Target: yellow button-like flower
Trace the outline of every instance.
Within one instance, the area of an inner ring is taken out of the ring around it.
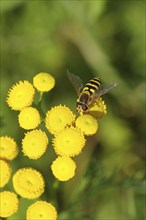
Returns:
[[[41,92],[47,92],[51,90],[55,85],[55,81],[54,77],[50,74],[48,73],[42,72],[38,74],[33,78],[33,84],[36,89]]]
[[[102,98],[98,98],[97,100],[96,98],[96,103],[95,101],[92,107],[91,107],[88,113],[94,117],[98,119],[102,118],[103,116],[107,114],[106,106],[104,100],[103,102]]]
[[[18,211],[19,201],[16,194],[12,192],[8,191],[2,191],[4,192],[0,192],[0,217],[5,218],[9,217],[14,214]]]
[[[32,168],[21,168],[14,174],[13,179],[13,185],[15,190],[21,197],[29,199],[34,199],[39,197],[44,191],[45,186],[44,183],[44,179],[41,173],[36,170]]]
[[[8,182],[10,178],[11,172],[11,168],[9,164],[9,163],[4,160],[0,159],[0,188],[4,187]]]
[[[8,160],[13,160],[18,154],[18,148],[16,142],[11,137],[5,136],[1,136],[0,139],[0,158]]]
[[[60,156],[52,163],[51,167],[53,174],[58,180],[63,181],[67,181],[72,178],[75,174],[76,165],[74,161],[69,157],[64,156],[60,157]]]
[[[21,127],[27,130],[31,129],[35,129],[41,122],[41,118],[39,112],[36,108],[32,107],[27,107],[23,109],[22,110],[19,114],[18,118],[20,127]]]
[[[31,159],[37,159],[41,157],[45,152],[47,148],[47,146],[49,142],[48,138],[46,134],[46,133],[39,129],[40,130],[34,130],[26,133],[26,134],[23,140],[22,141],[22,145],[23,153]]]
[[[68,125],[70,125],[74,122],[75,118],[74,114],[72,112],[68,107],[59,105],[60,106],[57,106],[53,108],[49,111],[47,112],[46,117],[46,121],[45,119],[46,126],[50,133],[54,134],[61,131],[63,129]]]
[[[27,212],[27,220],[56,220],[57,218],[57,213],[56,208],[50,203],[45,202],[47,201],[38,201],[34,203],[28,207]]]
[[[85,139],[83,134],[79,129],[72,127],[67,127],[59,133],[55,135],[55,137],[53,141],[53,143],[56,154],[63,156],[74,156],[78,155],[81,151],[85,144]]]
[[[98,128],[98,123],[96,119],[92,116],[88,114],[83,114],[85,115],[81,115],[77,118],[76,122],[76,126],[86,135],[92,135],[96,133]]]
[[[21,110],[25,107],[27,107],[31,105],[32,104],[35,92],[33,85],[27,81],[22,82],[22,80],[15,85],[11,86],[13,87],[9,89],[8,94],[7,100],[6,100],[8,105],[14,110]]]

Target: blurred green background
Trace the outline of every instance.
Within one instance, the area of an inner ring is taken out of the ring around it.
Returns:
[[[19,155],[11,164],[13,168],[13,173],[19,168],[26,166],[31,166],[41,171],[45,177],[46,183],[46,193],[40,198],[56,204],[60,220],[100,220],[105,219],[130,220],[143,220],[145,216],[145,159],[145,121],[144,117],[145,87],[144,77],[145,63],[145,3],[141,0],[119,0],[115,1],[101,0],[71,0],[45,1],[1,0],[1,114],[1,135],[7,135],[13,137],[19,145],[20,149]],[[30,160],[21,154],[21,140],[24,136],[24,130],[19,128],[17,118],[18,112],[11,111],[5,101],[8,89],[15,83],[21,80],[27,80],[31,82],[34,75],[40,72],[49,72],[56,78],[56,88],[43,96],[43,108],[45,112],[53,106],[60,104],[69,106],[75,113],[76,94],[66,75],[67,70],[81,77],[85,83],[94,76],[99,76],[105,84],[115,81],[119,83],[118,87],[109,94],[105,95],[104,99],[107,105],[108,114],[99,122],[99,130],[97,134],[89,138],[82,154],[76,157],[77,167],[76,177],[65,183],[60,183],[58,189],[54,194],[53,183],[54,179],[50,170],[50,165],[55,156],[50,145],[44,156],[36,161]],[[35,200],[20,199],[20,208],[18,213],[7,219],[25,219],[26,208]],[[13,190],[12,181],[3,189]]]

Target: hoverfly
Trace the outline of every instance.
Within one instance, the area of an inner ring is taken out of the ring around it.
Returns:
[[[77,76],[73,74],[68,71],[67,70],[67,75],[77,93],[78,97],[76,105],[78,113],[79,112],[80,112],[84,113],[88,111],[97,99],[101,97],[103,95],[107,93],[118,85],[118,83],[114,82],[113,82],[108,85],[102,86],[101,84],[101,80],[98,78],[94,78],[92,79],[87,83],[83,87],[83,83],[79,76]]]

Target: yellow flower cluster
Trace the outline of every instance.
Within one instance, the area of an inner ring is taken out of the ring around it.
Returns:
[[[49,142],[48,138],[45,132],[44,132],[40,129],[36,129],[26,133],[24,139],[22,141],[22,148],[24,155],[28,156],[31,159],[37,159],[41,157],[45,152],[47,148],[47,146]]]
[[[1,136],[0,139],[0,188],[1,188],[5,187],[6,183],[7,185],[9,181],[10,180],[12,168],[11,169],[10,161],[14,160],[17,157],[18,153],[18,148],[17,144],[13,138],[6,136]],[[0,217],[5,218],[6,218],[12,215],[17,212],[19,204],[19,201],[17,196],[15,193],[8,191],[2,191],[4,192],[0,192]]]
[[[11,168],[10,161],[11,161],[16,158],[16,157],[18,154],[18,147],[15,141],[15,140],[10,137],[6,136],[1,136],[0,139],[0,188],[3,188],[9,181],[11,174]]]
[[[11,174],[11,168],[8,162],[4,160],[0,159],[0,188],[4,187],[8,182],[10,178]]]
[[[15,193],[8,191],[2,191],[4,192],[0,192],[0,217],[5,218],[9,217],[14,214],[18,211],[19,201],[17,195]]]
[[[47,220],[47,219],[50,220],[56,220],[57,218],[57,213],[55,207],[50,203],[48,203],[44,201],[38,201],[34,203],[28,207],[27,212],[27,220],[44,220],[42,219]]]
[[[44,183],[44,179],[41,173],[36,170],[32,168],[22,168],[18,170],[17,171],[13,177],[13,185],[15,190],[21,197],[29,199],[34,199],[39,197],[44,191],[45,184]]]
[[[73,157],[79,155],[85,145],[86,140],[86,136],[93,135],[97,132],[98,128],[98,119],[102,117],[106,112],[106,107],[104,103],[100,97],[95,103],[89,111],[88,114],[82,114],[76,118],[72,111],[68,107],[59,105],[52,108],[46,114],[45,123],[46,127],[50,133],[54,135],[53,142],[54,150],[58,157],[56,159],[52,164],[51,167],[53,175],[60,181],[67,181],[75,175],[76,165],[72,158]]]
[[[3,159],[10,161],[16,158],[18,154],[18,148],[17,144],[13,138],[6,136],[1,136],[0,139],[0,158]]]
[[[44,92],[50,91],[55,85],[55,80],[50,74],[46,73],[38,73],[33,79],[33,84],[27,81],[21,81],[14,85],[9,89],[6,101],[9,106],[12,110],[20,111],[18,115],[18,120],[20,127],[28,131],[22,140],[22,150],[23,154],[31,159],[39,159],[45,152],[49,143],[49,139],[45,132],[41,130],[38,126],[42,123],[42,116],[36,106],[40,103],[34,103],[34,97],[36,93],[35,88],[40,94],[40,98]],[[13,187],[17,194],[22,197],[28,199],[35,199],[41,196],[45,189],[45,183],[44,178],[40,172],[35,169],[31,167],[24,167],[19,169],[18,169],[12,177]],[[6,136],[2,136],[0,139],[0,188],[4,187],[9,181],[11,176],[11,169],[10,162],[17,157],[18,153],[18,147],[15,141],[10,137]],[[38,201],[31,205],[28,209],[26,215],[28,219],[46,219],[57,220],[57,213],[56,209],[52,204],[45,201]],[[14,214],[18,211],[19,200],[16,194],[12,192],[8,191],[4,191],[0,193],[0,217],[6,218]]]
[[[26,107],[24,108],[23,108],[19,114],[18,119],[20,127],[21,127],[27,130],[35,129],[41,122],[41,117],[38,110],[36,108],[32,107]]]
[[[61,181],[66,181],[72,178],[75,174],[76,165],[74,161],[70,157],[64,156],[58,156],[57,158],[52,164],[51,168],[53,173],[55,177]]]
[[[68,126],[72,125],[75,119],[75,115],[72,112],[68,107],[59,105],[60,106],[56,106],[50,110],[46,113],[46,117],[45,121],[46,125],[47,128],[50,133],[54,134],[58,133],[68,125]]]
[[[55,85],[55,80],[52,76],[51,74],[42,72],[43,73],[38,73],[33,79],[33,84],[27,81],[21,81],[17,83],[18,84],[12,86],[8,92],[7,101],[6,99],[7,103],[11,108],[11,109],[20,111],[18,116],[18,120],[20,127],[26,130],[30,130],[32,131],[26,133],[24,138],[22,141],[22,147],[24,155],[30,158],[31,159],[39,159],[45,152],[47,148],[47,146],[49,142],[47,135],[41,129],[37,129],[40,124],[41,124],[42,120],[41,114],[40,114],[39,110],[35,107],[33,107],[34,103],[36,105],[34,102],[34,97],[36,93],[35,89],[36,87],[37,93],[38,91],[42,97],[42,92],[47,92],[51,90]]]
[[[44,119],[44,113],[42,116],[41,102],[42,96],[44,92],[47,92],[54,88],[55,84],[55,80],[53,76],[48,73],[42,72],[33,77],[33,83],[26,81],[21,81],[14,85],[9,89],[6,101],[9,106],[12,110],[20,111],[18,117],[19,126],[27,131],[22,140],[22,149],[23,155],[28,157],[29,159],[38,160],[46,151],[50,141],[46,132],[50,133],[53,136],[52,141],[53,148],[57,158],[52,162],[51,167],[52,172],[56,179],[60,181],[67,181],[75,176],[76,168],[76,164],[73,158],[81,153],[86,143],[86,136],[93,135],[98,131],[98,119],[106,114],[106,106],[101,98],[97,99],[87,114],[81,114],[77,117],[66,105],[59,105],[52,108],[47,111]],[[41,196],[45,189],[45,183],[43,175],[37,170],[31,167],[24,167],[17,170],[13,176],[12,179],[14,189],[19,196],[28,199],[35,199]],[[0,137],[0,165],[1,171],[0,187],[5,186],[9,181],[11,174],[11,169],[9,161],[14,159],[18,153],[18,148],[16,142],[11,138],[7,136]],[[40,219],[46,219],[57,220],[57,212],[55,208],[52,204],[45,201],[37,201],[28,207],[26,215],[27,220]],[[0,213],[0,217],[8,217],[17,212],[19,202],[17,197],[13,192],[5,191],[0,193],[0,200],[2,203],[2,209]],[[39,98],[36,103],[37,98],[33,99],[36,93],[39,93]],[[3,202],[4,198],[7,202]]]

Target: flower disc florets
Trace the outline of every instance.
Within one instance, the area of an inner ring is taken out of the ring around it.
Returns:
[[[38,201],[34,203],[28,207],[27,212],[27,220],[56,220],[57,218],[57,212],[55,208],[51,203],[47,203],[46,201]]]
[[[49,111],[47,112],[45,121],[47,129],[48,129],[50,133],[54,134],[61,131],[62,130],[68,125],[70,125],[74,122],[75,118],[74,114],[72,112],[68,107],[59,105],[60,106],[56,106]]]
[[[55,80],[53,76],[51,74],[42,72],[38,74],[33,78],[33,84],[36,89],[41,92],[47,92],[51,90],[55,85]]]
[[[88,114],[83,114],[85,115],[81,115],[77,118],[76,122],[76,126],[86,135],[92,135],[96,133],[98,128],[98,123],[96,119],[92,116]]]
[[[22,145],[23,153],[31,159],[37,159],[41,157],[45,152],[47,148],[47,146],[49,142],[48,138],[46,134],[46,133],[39,129],[40,130],[34,130],[26,133],[24,139],[22,141]]]
[[[14,174],[13,179],[13,185],[15,190],[21,197],[29,199],[34,199],[39,197],[44,191],[44,187],[45,187],[44,183],[44,179],[41,173],[36,170],[32,168],[21,168]]]
[[[11,168],[8,162],[4,160],[0,159],[0,188],[4,187],[8,182],[10,178],[11,172]]]
[[[4,192],[0,192],[0,217],[5,218],[9,217],[18,211],[19,201],[17,195],[15,193],[8,191],[2,191]]]
[[[53,141],[53,143],[56,154],[63,156],[74,156],[78,155],[81,151],[85,144],[85,139],[83,134],[79,129],[72,127],[67,127],[59,133],[55,135],[55,137]]]
[[[53,174],[58,180],[63,181],[67,181],[72,178],[75,174],[76,166],[75,162],[69,157],[64,156],[60,157],[60,156],[52,163],[51,167]]]
[[[8,160],[13,160],[18,154],[18,148],[16,142],[10,137],[6,136],[2,136],[1,138],[0,136],[0,158]]]
[[[105,102],[101,99],[103,98],[100,98],[96,99],[96,100],[93,105],[90,109],[88,113],[97,119],[99,119],[103,117],[103,116],[107,114],[107,112]]]
[[[19,114],[18,118],[20,127],[21,127],[27,130],[31,129],[35,129],[41,122],[41,118],[39,112],[36,108],[31,107],[27,107],[23,109],[22,110]]]
[[[7,103],[13,110],[21,110],[25,107],[27,107],[31,105],[32,104],[35,92],[33,85],[27,81],[21,81],[16,84],[12,86],[8,92]]]

